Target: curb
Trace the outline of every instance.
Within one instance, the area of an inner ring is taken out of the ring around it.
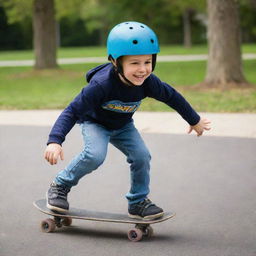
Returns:
[[[216,136],[233,137],[252,138],[256,138],[256,114],[244,113],[200,113],[201,116],[210,119],[212,123],[212,129],[204,133],[204,136]],[[186,134],[189,125],[175,112],[143,112],[137,111],[134,116],[134,121],[136,126],[140,132],[145,133],[175,134]],[[20,110],[16,111],[10,110],[2,110],[0,113],[0,125],[21,126],[52,126],[62,110]]]

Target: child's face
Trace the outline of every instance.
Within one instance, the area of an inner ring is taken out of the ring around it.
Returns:
[[[122,59],[123,72],[125,77],[133,84],[136,86],[138,86],[142,85],[146,78],[151,74],[152,70],[152,55],[131,55],[129,56],[123,56]],[[120,76],[120,77],[124,83],[125,83],[124,79]]]

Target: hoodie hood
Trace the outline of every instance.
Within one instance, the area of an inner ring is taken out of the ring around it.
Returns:
[[[106,67],[108,66],[112,66],[112,64],[110,63],[105,63],[107,64],[103,64],[96,67],[87,72],[86,77],[86,81],[89,83],[95,74],[102,70]]]

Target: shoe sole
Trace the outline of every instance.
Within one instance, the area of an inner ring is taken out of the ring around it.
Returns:
[[[145,220],[152,220],[157,219],[163,216],[164,214],[164,212],[162,212],[157,214],[156,214],[143,217],[142,217],[138,215],[136,215],[128,214],[129,217],[134,219]]]
[[[47,205],[46,205],[49,210],[56,211],[62,213],[67,213],[68,211],[68,210],[54,206],[51,205],[47,203]]]

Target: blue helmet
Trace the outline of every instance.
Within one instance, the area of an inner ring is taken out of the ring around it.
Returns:
[[[146,25],[138,22],[132,21],[124,22],[117,25],[111,30],[108,36],[107,42],[107,46],[108,56],[114,58],[112,59],[116,59],[121,56],[128,55],[139,55],[156,54],[160,51],[157,37],[153,30]]]

